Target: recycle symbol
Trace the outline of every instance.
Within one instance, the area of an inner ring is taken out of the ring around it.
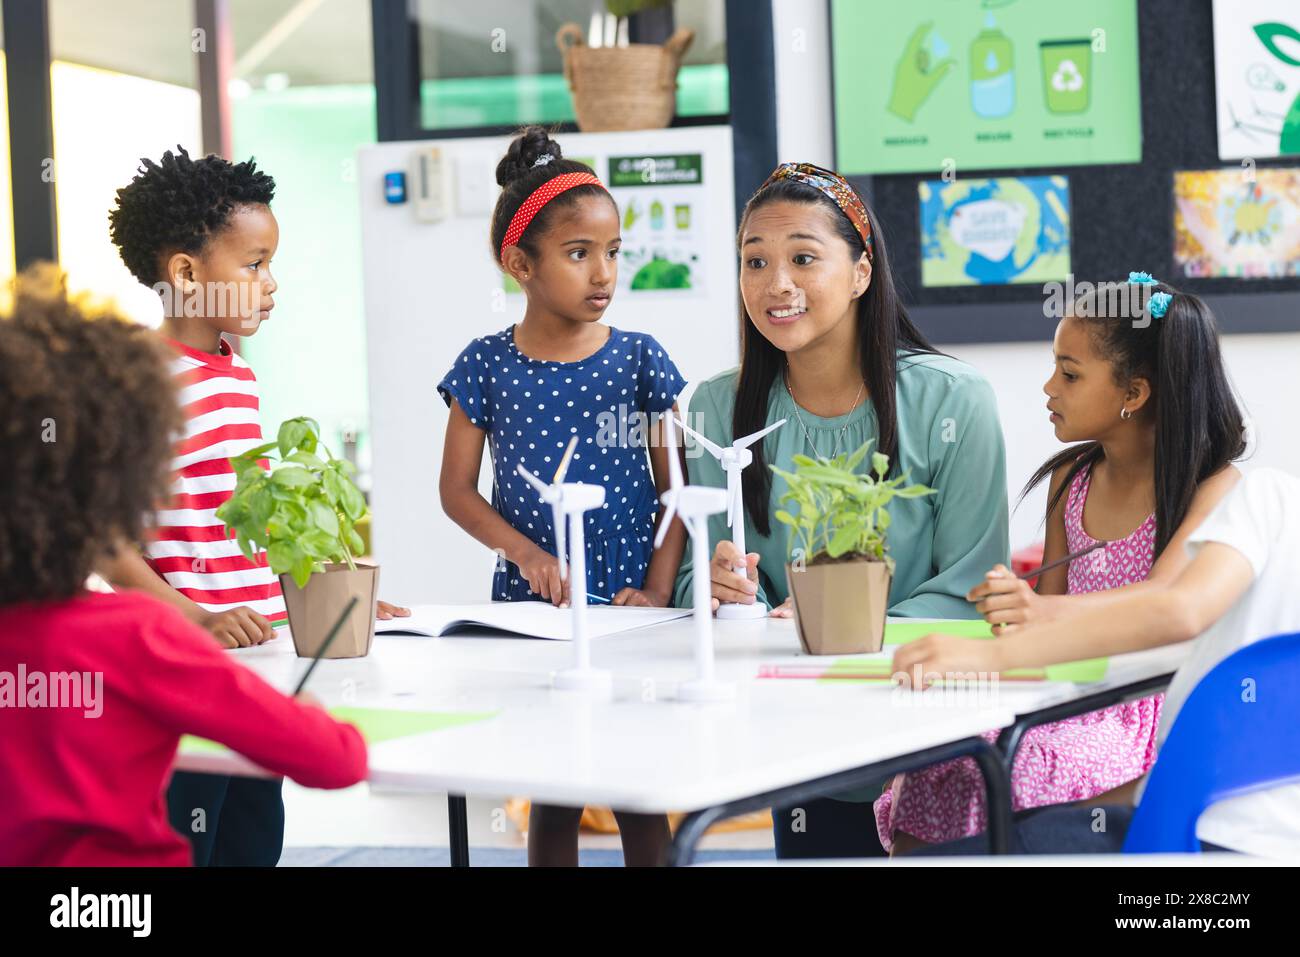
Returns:
[[[1081,89],[1084,82],[1083,77],[1073,59],[1063,59],[1051,79],[1051,85],[1055,90],[1063,92],[1075,92]]]

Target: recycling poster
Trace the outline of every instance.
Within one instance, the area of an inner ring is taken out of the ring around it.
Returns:
[[[668,290],[683,293],[700,292],[705,273],[702,241],[707,220],[704,206],[703,155],[698,154],[615,156],[608,157],[607,185],[622,215],[622,240],[618,285],[626,291]]]
[[[837,168],[847,174],[934,172],[1137,162],[1142,158],[1136,0],[1089,0],[1085,3],[1065,3],[1060,0],[913,0],[901,8],[892,0],[832,0]],[[873,55],[864,55],[862,46],[869,36]]]

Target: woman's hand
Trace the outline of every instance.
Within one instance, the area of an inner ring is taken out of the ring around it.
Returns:
[[[567,590],[560,575],[558,559],[538,546],[530,543],[526,554],[518,559],[512,559],[517,566],[533,592],[558,607],[567,599]]]
[[[758,579],[757,568],[759,554],[752,552],[742,556],[732,541],[724,540],[717,544],[710,566],[712,606],[715,611],[721,602],[752,604],[755,600]],[[744,575],[735,572],[732,567],[744,564],[746,571]]]
[[[1025,624],[1042,621],[1051,617],[1052,604],[1049,597],[1039,596],[1025,580],[1020,579],[1003,565],[998,564],[986,574],[985,580],[968,592],[967,600],[976,603],[976,608],[993,628],[995,634],[1003,634]]]
[[[996,640],[972,639],[942,634],[929,634],[920,639],[904,644],[896,651],[893,661],[893,674],[899,677],[902,686],[921,690],[948,674],[957,673],[967,676],[973,671],[981,677],[1002,671],[1004,667],[1001,652],[1002,643]]]

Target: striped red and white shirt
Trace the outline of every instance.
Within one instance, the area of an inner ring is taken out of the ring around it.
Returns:
[[[165,339],[176,354],[172,367],[186,424],[174,451],[172,497],[168,508],[157,513],[153,537],[146,550],[145,560],[168,584],[206,610],[219,612],[246,605],[266,617],[274,626],[286,622],[287,614],[278,578],[268,567],[265,551],[249,562],[215,513],[235,488],[236,476],[228,460],[262,443],[257,382],[251,367],[222,340],[220,355],[214,355]]]

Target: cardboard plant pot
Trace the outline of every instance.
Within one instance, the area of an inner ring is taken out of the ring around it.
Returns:
[[[884,631],[892,573],[884,561],[855,559],[814,561],[797,570],[787,563],[786,570],[797,629],[803,650],[810,655],[836,655],[880,652],[883,646]]]
[[[362,657],[369,653],[374,635],[378,587],[379,567],[358,564],[355,571],[343,563],[327,563],[325,572],[312,574],[305,588],[300,589],[289,573],[279,575],[287,609],[290,628],[296,652],[299,657],[313,658],[349,601],[355,594],[358,604],[324,656],[330,658]]]

